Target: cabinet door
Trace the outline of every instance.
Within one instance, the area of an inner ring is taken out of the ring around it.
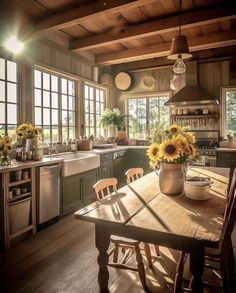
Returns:
[[[62,202],[62,210],[63,212],[71,210],[75,208],[82,202],[81,193],[81,189],[80,174],[76,174],[78,175],[75,175],[63,178],[63,183]]]
[[[129,149],[127,152],[127,156],[128,168],[133,168],[140,167],[144,169],[144,173],[146,174],[151,172],[152,171],[149,166],[149,159],[147,155],[147,149]]]
[[[98,170],[96,169],[89,171],[81,174],[81,179],[80,177],[81,183],[81,189],[82,199],[83,205],[85,205],[95,201],[96,199],[95,193],[93,190],[93,186],[98,180]]]

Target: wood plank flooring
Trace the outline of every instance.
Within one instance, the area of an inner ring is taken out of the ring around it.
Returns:
[[[94,293],[99,292],[97,280],[98,267],[97,264],[97,249],[95,248],[94,231],[94,224],[83,222],[74,219],[73,214],[63,218],[57,223],[18,244],[9,251],[0,253],[0,292],[5,293],[11,292],[24,293],[32,292],[41,293],[55,293],[59,292],[74,293]],[[154,248],[152,252],[153,258],[154,268],[151,270],[147,268],[146,260],[144,259],[147,277],[147,282],[151,293],[157,292],[164,293],[173,292],[173,282],[178,252],[173,250],[161,247],[161,258],[156,258]],[[109,268],[110,275],[109,284],[110,293],[144,293],[137,272],[126,271]],[[206,291],[209,292],[218,292],[216,291]]]

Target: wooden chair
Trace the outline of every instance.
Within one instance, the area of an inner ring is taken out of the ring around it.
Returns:
[[[231,236],[236,220],[236,195],[235,191],[236,185],[236,172],[235,170],[233,176],[229,190],[228,196],[228,200],[223,227],[222,235],[222,239],[218,249],[205,248],[205,268],[213,270],[216,270],[220,272],[222,287],[204,282],[204,287],[209,288],[215,288],[219,289],[221,288],[224,293],[230,292],[230,288],[231,276],[234,259],[232,247]],[[177,265],[174,288],[174,292],[177,293],[182,291],[187,292],[191,292],[191,288],[182,288],[182,282],[184,281],[183,276],[184,265],[186,261],[188,254],[182,251]],[[209,262],[212,262],[220,264],[218,266],[209,264]]]
[[[111,235],[110,240],[114,245],[109,252],[108,251],[109,256],[113,255],[113,262],[108,262],[108,266],[120,269],[126,269],[136,271],[138,272],[142,285],[145,290],[147,289],[145,273],[144,265],[142,260],[142,256],[140,250],[140,241],[130,239]],[[92,187],[96,193],[97,199],[100,200],[107,195],[117,191],[117,178],[107,178],[99,181]],[[136,256],[137,267],[133,267],[127,264],[126,263],[129,258],[134,252]],[[147,260],[149,267],[153,266],[152,265],[150,247],[146,246],[144,249]],[[118,263],[119,253],[120,248],[122,250],[123,254],[122,260]]]
[[[127,184],[128,184],[140,178],[144,175],[144,171],[143,168],[130,168],[125,172],[126,180]],[[160,256],[160,252],[159,247],[158,245],[154,245],[155,250],[158,257]],[[145,243],[144,244],[144,249],[150,250],[149,244]],[[149,265],[150,267],[153,265]],[[148,245],[148,249],[147,247]]]
[[[144,172],[143,168],[132,168],[130,169],[125,172],[126,180],[127,184],[131,183],[132,182],[143,176]]]

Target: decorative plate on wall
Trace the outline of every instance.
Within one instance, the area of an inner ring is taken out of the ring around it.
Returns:
[[[117,74],[115,78],[115,83],[116,87],[120,90],[128,90],[130,88],[131,84],[131,77],[128,73],[124,72],[121,72]]]
[[[111,75],[107,73],[103,73],[101,76],[101,84],[105,85],[106,86],[112,86],[113,84],[113,79]]]

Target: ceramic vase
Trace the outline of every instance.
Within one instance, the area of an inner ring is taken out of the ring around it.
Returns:
[[[160,190],[163,194],[172,195],[178,195],[183,193],[184,191],[185,171],[185,165],[183,164],[178,164],[160,163],[159,176],[159,184]]]

